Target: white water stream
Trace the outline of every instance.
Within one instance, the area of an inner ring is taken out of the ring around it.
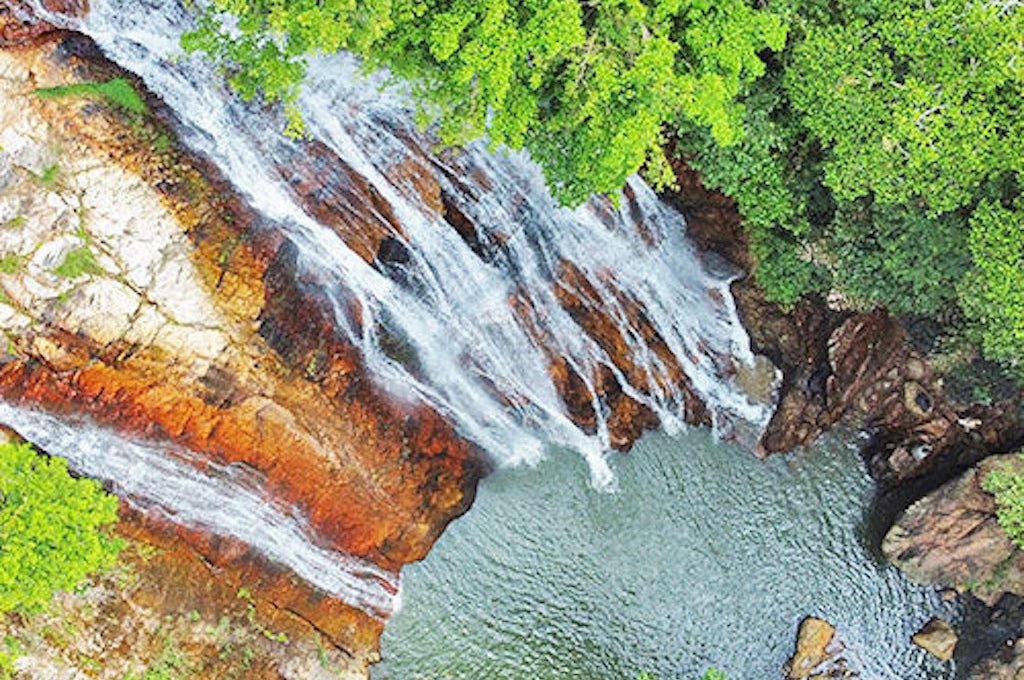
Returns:
[[[361,559],[319,546],[311,528],[299,513],[275,501],[262,491],[262,478],[241,465],[222,465],[173,446],[131,440],[91,424],[60,419],[38,411],[16,408],[0,401],[0,420],[42,449],[67,460],[72,470],[110,485],[115,493],[136,507],[180,525],[234,538],[254,547],[269,560],[289,568],[307,582],[377,618],[386,618],[399,606],[399,576]]]
[[[597,434],[585,434],[569,418],[548,371],[548,354],[530,336],[508,302],[516,293],[525,297],[547,349],[565,356],[588,384],[598,365],[615,366],[603,350],[580,328],[555,298],[554,284],[560,262],[569,261],[586,274],[600,299],[588,301],[617,321],[633,357],[649,377],[665,376],[667,370],[633,326],[616,290],[635,298],[721,423],[736,418],[760,424],[768,411],[752,404],[717,369],[722,357],[751,361],[747,338],[736,316],[726,278],[708,272],[683,234],[684,220],[636,177],[628,183],[634,197],[616,210],[601,200],[572,211],[558,207],[546,190],[539,169],[521,154],[489,153],[481,142],[453,158],[432,156],[435,180],[477,227],[481,241],[506,244],[491,258],[482,258],[425,205],[410,186],[387,178],[388,169],[431,148],[432,141],[414,129],[411,107],[399,93],[379,89],[380,78],[363,79],[351,55],[314,59],[301,103],[309,133],[361,175],[388,202],[408,238],[406,262],[387,268],[369,266],[328,227],[306,213],[280,171],[302,153],[282,132],[281,118],[239,101],[226,90],[223,77],[201,58],[182,58],[178,37],[195,19],[179,2],[159,0],[95,0],[84,22],[46,16],[90,35],[110,58],[137,75],[177,113],[186,145],[212,159],[252,206],[283,229],[298,248],[303,281],[319,286],[335,305],[338,326],[358,345],[369,369],[387,389],[408,398],[424,400],[452,418],[461,431],[500,464],[536,463],[551,444],[572,448],[586,456],[594,485],[607,488],[613,481],[606,460],[610,438],[597,403]],[[654,388],[645,394],[615,370],[624,392],[652,407],[670,432],[683,421],[683,398],[671,380],[647,380]],[[414,361],[398,361],[382,348],[382,336],[413,350]],[[364,322],[354,326],[346,312],[357,299]],[[639,223],[650,236],[650,243],[636,230]],[[351,207],[369,213],[373,205]]]
[[[363,79],[352,56],[342,55],[315,59],[301,103],[309,133],[363,178],[390,207],[406,238],[403,257],[387,265],[367,265],[332,229],[308,214],[285,177],[305,149],[283,135],[284,121],[271,110],[242,103],[226,89],[223,76],[200,57],[181,57],[179,36],[195,19],[177,0],[93,0],[85,21],[51,15],[31,0],[41,17],[91,36],[110,59],[137,75],[175,111],[183,143],[213,161],[248,202],[295,245],[303,285],[315,286],[334,307],[338,327],[360,350],[367,366],[383,386],[402,398],[425,401],[446,415],[500,465],[536,464],[553,445],[578,451],[587,459],[593,486],[611,489],[615,482],[606,459],[611,440],[598,403],[596,433],[584,432],[571,421],[548,370],[550,354],[562,355],[588,384],[601,364],[613,369],[625,393],[653,408],[668,431],[681,427],[684,415],[683,394],[668,376],[669,370],[630,322],[629,298],[642,310],[721,424],[739,420],[761,426],[769,415],[766,407],[753,405],[724,375],[723,362],[752,360],[747,337],[737,318],[726,276],[708,271],[684,236],[684,219],[635,177],[619,209],[600,199],[571,211],[554,204],[537,167],[521,154],[489,153],[482,141],[457,154],[433,154],[431,139],[414,128],[410,106],[399,92],[380,90],[380,78]],[[373,614],[385,617],[396,605],[397,578],[364,562],[320,548],[303,518],[269,499],[258,483],[235,468],[192,464],[193,453],[127,440],[102,429],[0,404],[0,419],[45,450],[68,458],[78,472],[106,481],[132,502],[157,509],[174,521],[237,538],[322,589]],[[560,304],[554,290],[563,261],[584,273],[594,291],[575,294],[613,319],[650,388],[633,385]],[[409,158],[425,158],[448,200],[476,226],[478,239],[491,250],[480,255],[421,199],[411,184],[388,172]],[[529,333],[509,302],[517,296],[527,303],[534,332]],[[357,301],[362,322],[350,321],[352,302]],[[352,205],[345,208],[370,215],[373,205]]]

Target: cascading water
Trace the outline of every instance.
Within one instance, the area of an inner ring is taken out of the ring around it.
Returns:
[[[261,490],[261,480],[245,467],[221,465],[171,445],[160,446],[149,442],[130,441],[114,433],[83,422],[66,421],[41,412],[17,408],[0,401],[0,420],[51,454],[65,458],[76,472],[111,485],[119,496],[148,513],[156,513],[177,524],[240,540],[260,551],[267,558],[291,569],[310,584],[375,617],[384,619],[398,607],[399,576],[363,560],[319,546],[306,520],[293,509],[283,507]]]
[[[663,360],[630,322],[629,299],[641,309],[719,422],[734,418],[763,424],[768,411],[750,404],[719,370],[723,358],[751,361],[747,339],[734,311],[726,277],[709,274],[682,235],[683,217],[661,202],[640,179],[631,179],[621,208],[600,199],[573,211],[558,207],[549,196],[538,168],[520,154],[490,153],[478,142],[450,158],[429,152],[431,141],[414,129],[410,107],[400,93],[380,89],[381,78],[363,79],[353,58],[345,55],[315,59],[301,103],[309,133],[363,178],[389,206],[401,228],[402,257],[390,265],[368,265],[331,229],[308,214],[279,170],[303,153],[301,145],[279,133],[284,124],[272,115],[243,104],[226,91],[222,76],[200,58],[180,58],[179,35],[194,19],[178,1],[97,0],[83,22],[50,15],[35,3],[40,14],[90,35],[110,58],[137,75],[177,113],[184,143],[213,160],[256,209],[282,229],[297,248],[304,283],[318,286],[334,306],[338,326],[360,349],[368,367],[389,390],[409,398],[424,400],[453,419],[462,432],[502,464],[535,463],[552,443],[584,453],[595,485],[603,488],[613,482],[605,457],[610,441],[600,405],[595,402],[596,432],[585,433],[570,418],[549,371],[551,353],[564,357],[594,395],[593,377],[601,364],[615,373],[624,393],[650,407],[668,430],[678,426],[684,414],[682,393]],[[585,333],[556,298],[559,268],[565,262],[584,274],[591,288],[575,292],[614,321],[645,381],[642,388],[622,373],[600,345]],[[413,157],[426,158],[445,195],[477,228],[480,241],[502,246],[482,255],[390,169]],[[516,297],[524,301],[532,333],[509,302]],[[411,350],[412,357],[398,357],[385,346],[397,342]],[[360,323],[351,320],[352,301],[358,302]]]

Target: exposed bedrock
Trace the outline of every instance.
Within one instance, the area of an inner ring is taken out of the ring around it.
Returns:
[[[905,320],[880,311],[860,311],[838,308],[819,298],[804,299],[787,312],[768,300],[749,275],[736,281],[731,288],[755,352],[766,355],[783,373],[778,406],[759,442],[765,454],[787,451],[810,443],[837,423],[866,429],[874,435],[865,453],[874,477],[885,484],[893,484],[937,471],[946,473],[968,466],[989,454],[1011,452],[1024,441],[1020,393],[990,405],[962,403],[947,395],[943,376],[912,345]],[[680,163],[677,168],[680,190],[667,197],[681,207],[687,216],[687,233],[703,251],[721,256],[748,273],[754,267],[740,219],[732,200],[703,187],[698,173]]]
[[[160,101],[146,100],[156,115],[133,113],[99,93],[44,99],[33,91],[78,82],[104,82],[124,75],[104,62],[87,40],[72,35],[38,45],[0,52],[0,326],[0,399],[15,406],[91,422],[134,440],[174,443],[221,464],[243,465],[260,475],[277,501],[298,509],[322,542],[391,570],[424,556],[448,522],[469,507],[481,469],[477,455],[441,416],[425,407],[403,403],[387,395],[368,377],[357,353],[338,336],[317,298],[304,292],[274,231],[258,221],[205,163],[180,149],[163,121]],[[224,538],[168,525],[157,517],[128,513],[124,523],[169,532],[220,570],[243,570],[269,603],[301,613],[335,643],[365,661],[374,657],[380,622],[300,584],[275,565],[260,565],[258,556]]]
[[[1007,593],[1024,597],[1024,552],[1015,545],[997,521],[995,496],[983,489],[984,478],[995,469],[1007,468],[1024,475],[1024,460],[1016,454],[989,457],[912,505],[898,519],[886,536],[882,547],[886,556],[912,579],[919,582],[970,592],[991,606]]]

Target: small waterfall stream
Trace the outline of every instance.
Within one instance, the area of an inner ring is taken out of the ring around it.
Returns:
[[[259,550],[267,559],[289,568],[307,582],[376,618],[385,619],[399,606],[399,576],[360,559],[319,546],[306,520],[292,508],[283,507],[261,489],[261,479],[245,466],[224,466],[172,445],[161,446],[150,442],[133,441],[85,422],[63,420],[41,412],[13,407],[0,401],[0,420],[46,451],[66,459],[74,470],[111,486],[115,493],[133,505],[183,526],[237,539]]]
[[[592,379],[600,365],[611,368],[625,393],[652,408],[666,429],[677,430],[684,414],[683,397],[667,366],[629,321],[631,300],[642,310],[720,424],[736,418],[761,425],[769,415],[762,406],[753,406],[725,377],[722,362],[752,360],[747,339],[732,305],[727,277],[708,272],[683,235],[684,220],[637,177],[629,181],[627,200],[618,208],[600,199],[571,211],[560,207],[549,196],[539,169],[521,154],[490,153],[481,141],[455,155],[432,153],[432,140],[416,131],[411,108],[399,92],[381,89],[381,77],[364,78],[350,55],[314,59],[302,104],[309,133],[366,181],[389,206],[403,232],[402,261],[382,267],[370,265],[303,207],[281,171],[304,155],[300,145],[282,135],[283,121],[253,105],[244,105],[226,91],[223,77],[200,58],[181,58],[177,39],[194,18],[180,3],[148,0],[97,0],[77,29],[91,36],[110,58],[137,75],[177,113],[185,144],[212,159],[252,206],[280,227],[298,248],[304,282],[318,286],[333,303],[338,325],[359,348],[370,371],[394,394],[425,401],[447,415],[499,464],[536,463],[552,443],[579,451],[587,458],[594,485],[605,488],[613,482],[605,456],[611,445],[602,410],[595,402],[596,432],[584,432],[571,421],[549,371],[550,355],[563,356],[595,395]],[[614,319],[646,384],[628,378],[559,303],[555,293],[559,269],[566,263],[584,274],[592,287],[587,302]],[[397,165],[423,157],[448,200],[477,227],[479,241],[503,246],[482,257],[404,181],[393,177]],[[517,296],[524,304],[532,334],[509,302]],[[414,357],[397,359],[385,346],[399,343]],[[349,310],[357,301],[361,323],[352,322]],[[350,207],[372,213],[374,205]]]

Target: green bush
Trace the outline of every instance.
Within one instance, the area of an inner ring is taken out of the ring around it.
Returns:
[[[1003,206],[989,201],[982,203],[974,213],[970,221],[969,247],[976,266],[965,278],[960,290],[961,302],[965,315],[975,323],[975,330],[987,358],[1007,365],[1019,376],[1024,378],[1024,252],[1024,198],[1017,200],[1016,210],[1010,210]]]
[[[900,205],[891,206],[869,201],[841,202],[823,243],[832,260],[831,265],[833,286],[852,299],[863,301],[869,306],[884,305],[893,312],[920,315],[939,315],[957,303],[957,285],[971,266],[971,256],[968,250],[966,221],[955,212],[931,218],[922,211]]]
[[[203,51],[232,70],[231,82],[247,99],[260,95],[286,103],[293,126],[302,126],[295,103],[304,72],[304,55],[348,49],[364,57],[368,68],[384,66],[411,88],[423,122],[436,119],[443,142],[457,144],[486,133],[494,143],[528,150],[544,169],[553,193],[563,202],[576,205],[594,192],[617,193],[628,175],[642,167],[656,185],[669,179],[661,144],[670,136],[707,184],[735,199],[748,229],[757,279],[770,299],[789,305],[808,293],[835,289],[859,307],[885,306],[897,313],[965,320],[968,335],[985,353],[1024,380],[1024,274],[1020,175],[1024,168],[1024,8],[1014,3],[977,3],[970,0],[717,0],[612,0],[596,3],[573,0],[376,0],[354,3],[349,0],[214,0],[196,30],[183,37],[185,49]],[[236,15],[238,31],[225,30],[221,11]]]
[[[984,490],[995,495],[997,506],[997,518],[1000,525],[1019,548],[1024,548],[1024,474],[1017,473],[1008,465],[989,473],[983,481]]]
[[[0,447],[0,613],[11,611],[32,611],[48,602],[54,591],[74,588],[91,572],[113,566],[123,541],[109,535],[103,528],[117,520],[117,499],[105,493],[97,482],[71,477],[65,460],[38,455],[29,445],[4,443]]]

